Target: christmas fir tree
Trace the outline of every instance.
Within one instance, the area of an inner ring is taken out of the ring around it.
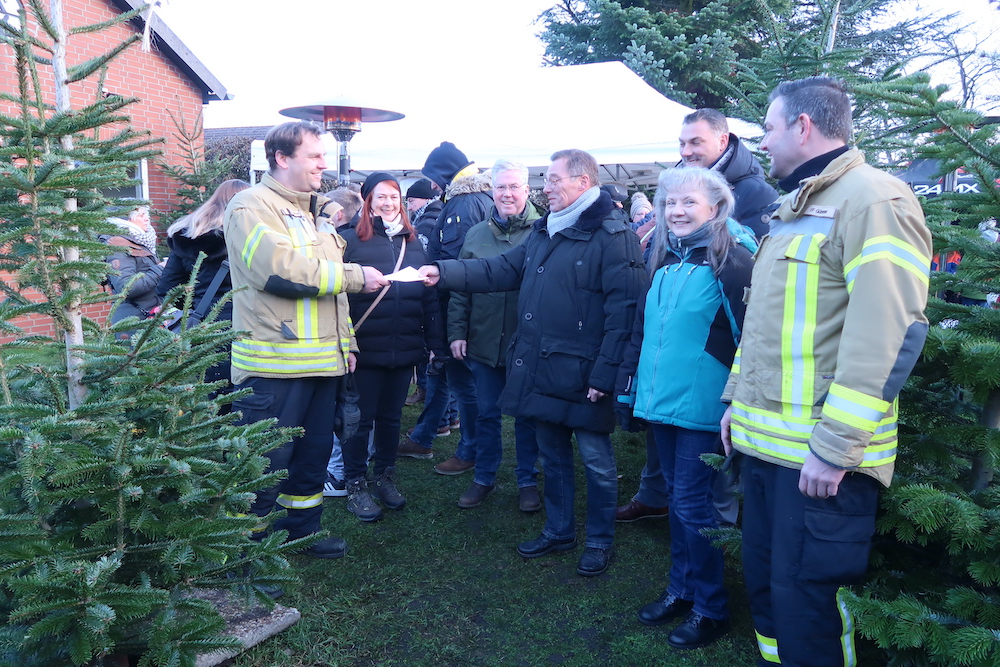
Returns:
[[[285,555],[303,543],[282,543],[282,532],[254,541],[267,522],[246,514],[256,490],[275,483],[278,475],[266,473],[264,453],[290,436],[266,423],[235,427],[215,386],[204,384],[204,370],[224,357],[233,332],[211,314],[202,325],[177,333],[166,330],[161,319],[130,318],[110,326],[82,317],[83,305],[110,298],[99,288],[109,270],[98,234],[113,233],[108,207],[126,205],[101,196],[101,190],[129,185],[127,173],[139,159],[155,155],[155,140],[132,129],[124,111],[132,99],[100,95],[102,70],[134,40],[119,44],[106,54],[74,66],[67,65],[73,35],[126,24],[138,14],[132,11],[104,24],[65,29],[59,0],[46,9],[39,1],[27,2],[19,25],[4,23],[1,48],[14,56],[19,90],[2,94],[15,111],[0,118],[0,333],[17,338],[0,346],[0,617],[0,664],[20,666],[117,664],[123,655],[141,655],[141,665],[193,665],[197,654],[239,645],[222,634],[223,620],[213,607],[193,594],[201,587],[237,591],[248,603],[270,601],[257,587],[294,581]],[[49,320],[55,336],[25,336],[15,323],[25,315]],[[67,87],[78,81],[94,91],[92,103],[73,109]],[[172,291],[190,310],[193,288],[189,283]],[[45,98],[47,76],[55,79],[56,100]],[[134,331],[130,341],[117,341],[115,333]]]

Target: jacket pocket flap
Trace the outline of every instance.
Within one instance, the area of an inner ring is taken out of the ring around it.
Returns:
[[[592,345],[582,342],[572,340],[556,338],[542,337],[540,340],[540,348],[539,357],[546,358],[553,354],[564,354],[593,360],[597,358],[598,349]]]

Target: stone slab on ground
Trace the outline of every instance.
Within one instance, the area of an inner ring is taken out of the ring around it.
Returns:
[[[225,619],[227,626],[225,634],[238,638],[243,645],[243,651],[295,624],[302,617],[298,609],[276,605],[270,609],[257,605],[247,607],[245,598],[231,595],[222,590],[202,590],[197,593],[197,597],[211,602]],[[212,667],[232,658],[241,651],[218,651],[198,656],[195,667]]]

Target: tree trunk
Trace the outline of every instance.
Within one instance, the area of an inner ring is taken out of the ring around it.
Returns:
[[[994,469],[988,462],[990,458],[985,451],[974,455],[972,459],[972,465],[970,479],[970,491],[980,491],[985,489],[991,484],[994,474]],[[1000,389],[992,389],[984,404],[980,420],[980,424],[994,430],[1000,429]]]
[[[87,387],[83,384],[82,359],[79,350],[83,343],[82,316],[82,304],[80,298],[75,298],[65,308],[69,329],[63,332],[66,349],[66,356],[68,379],[68,400],[70,408],[74,409],[84,402],[87,396]],[[55,81],[56,111],[67,112],[71,110],[71,103],[66,58],[67,44],[66,46],[67,33],[63,21],[63,0],[51,0],[50,11],[52,25],[55,31],[52,63]],[[66,262],[75,262],[79,260],[79,250],[75,247],[67,247],[61,251],[61,261]],[[66,213],[74,213],[77,209],[77,198],[68,197],[63,201]],[[66,151],[73,151],[73,138],[70,134],[60,137],[61,147]],[[73,162],[66,162],[66,168],[73,169]]]

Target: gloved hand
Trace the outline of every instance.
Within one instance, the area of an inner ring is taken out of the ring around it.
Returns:
[[[631,406],[625,404],[620,402],[616,402],[614,409],[616,420],[620,427],[625,431],[634,433],[646,430],[647,423],[643,420],[634,416]]]

